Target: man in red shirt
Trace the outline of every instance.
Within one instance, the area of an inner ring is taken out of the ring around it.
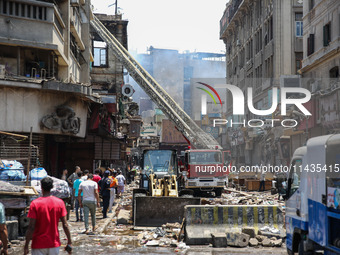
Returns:
[[[72,249],[71,244],[72,244],[70,231],[67,222],[66,217],[67,213],[64,202],[60,199],[51,195],[50,192],[53,187],[53,180],[49,177],[45,177],[41,182],[42,197],[40,197],[31,202],[30,208],[28,214],[28,218],[30,218],[29,226],[26,235],[26,239],[24,251],[25,255],[29,253],[29,244],[32,239],[32,255],[52,255],[59,254],[60,241],[59,237],[58,224],[59,220],[61,220],[63,228],[68,240],[67,247],[67,251],[70,253]]]
[[[96,169],[95,172],[95,174],[93,176],[93,181],[94,181],[98,184],[101,179],[100,175],[101,171],[100,169]]]

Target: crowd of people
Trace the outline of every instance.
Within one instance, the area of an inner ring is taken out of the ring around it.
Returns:
[[[76,215],[76,221],[80,222],[84,221],[85,229],[84,234],[90,234],[89,221],[89,217],[91,213],[91,232],[96,231],[96,208],[102,207],[103,218],[107,218],[107,213],[111,212],[114,205],[115,198],[121,196],[125,188],[126,180],[120,169],[117,170],[108,168],[104,171],[96,169],[93,174],[86,170],[82,171],[78,165],[72,174],[67,177],[67,170],[63,171],[62,179],[68,182],[72,192],[72,199],[71,205]],[[41,182],[42,196],[32,201],[28,212],[29,226],[26,235],[24,254],[29,254],[29,245],[32,240],[31,251],[32,255],[50,255],[59,254],[60,242],[58,227],[58,221],[62,222],[63,229],[67,238],[67,244],[65,249],[68,253],[72,254],[72,243],[71,236],[67,220],[67,211],[64,201],[51,195],[51,190],[53,187],[53,179],[49,177],[45,177]],[[5,227],[3,211],[0,203],[0,239],[3,244],[3,249],[0,254],[7,254],[7,231]]]

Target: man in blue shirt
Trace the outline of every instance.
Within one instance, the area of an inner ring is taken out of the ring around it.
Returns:
[[[74,196],[76,199],[78,196],[79,187],[81,183],[82,182],[85,180],[81,179],[82,173],[81,171],[77,173],[78,179],[75,180],[73,184]],[[79,222],[79,221],[83,221],[83,208],[80,207],[79,201],[77,198],[75,201],[75,203],[76,221]],[[80,220],[79,218],[79,214],[78,210],[80,209]],[[83,193],[82,192],[81,195],[81,199],[83,195]]]

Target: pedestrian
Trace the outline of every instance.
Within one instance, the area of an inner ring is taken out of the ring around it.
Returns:
[[[101,188],[101,194],[103,201],[103,208],[102,212],[103,214],[103,218],[107,218],[107,211],[109,206],[110,198],[110,188],[111,182],[109,178],[110,172],[111,171],[107,170],[104,172],[104,176],[99,183]]]
[[[81,168],[78,166],[75,167],[75,172],[70,175],[67,179],[67,181],[69,184],[70,190],[72,195],[71,196],[71,206],[72,210],[74,209],[75,205],[75,198],[73,194],[73,184],[75,180],[79,178],[77,174],[77,173],[81,171]]]
[[[5,208],[3,204],[1,202],[0,204],[0,239],[2,243],[2,248],[0,252],[0,254],[8,255],[8,234],[6,223]]]
[[[73,184],[76,179],[78,179],[78,177],[77,173],[81,171],[81,168],[78,166],[75,167],[75,172],[68,177],[67,180],[71,187],[73,187]]]
[[[108,206],[109,213],[112,213],[112,208],[114,204],[114,200],[116,195],[116,188],[118,184],[118,182],[116,178],[117,173],[113,168],[113,171],[111,171],[111,176],[109,176],[111,182],[110,187],[110,195],[109,208]]]
[[[101,171],[100,169],[95,169],[95,174],[93,176],[93,181],[95,181],[96,183],[100,183],[99,182],[101,179],[100,175]]]
[[[118,174],[116,178],[118,182],[117,190],[118,194],[117,193],[118,197],[121,197],[121,195],[124,191],[125,186],[126,182],[126,180],[122,173],[122,172],[118,167]]]
[[[83,180],[87,180],[89,174],[89,170],[85,169],[87,170],[84,170],[84,175],[80,178]]]
[[[79,178],[75,180],[73,185],[74,197],[76,198],[75,201],[75,208],[76,218],[76,222],[83,221],[83,208],[80,207],[80,204],[77,198],[78,198],[79,187],[82,182],[85,181],[80,177],[82,176],[82,172],[81,171],[77,173],[78,177]],[[80,194],[82,201],[83,195],[83,193]]]
[[[94,232],[96,229],[96,204],[98,208],[99,206],[99,200],[98,185],[97,183],[93,181],[93,174],[89,174],[87,180],[82,182],[79,187],[78,196],[78,200],[81,207],[83,207],[84,213],[85,230],[85,234],[89,234],[89,213],[91,213],[92,231]],[[81,199],[81,193],[83,193],[83,202]]]
[[[68,171],[67,169],[64,169],[62,173],[61,180],[67,181],[67,177]]]
[[[260,180],[260,184],[259,191],[266,191],[265,190],[265,175],[266,175],[265,171],[261,170]],[[263,187],[263,190],[262,189]]]
[[[53,187],[53,181],[51,177],[46,177],[41,180],[42,197],[36,199],[31,202],[27,217],[30,219],[28,228],[26,234],[26,240],[24,250],[25,255],[29,253],[29,244],[32,239],[32,255],[52,255],[59,254],[59,249],[61,245],[58,228],[59,221],[61,220],[63,229],[67,238],[67,246],[64,248],[70,253],[72,249],[72,245],[71,236],[66,217],[67,213],[64,202],[60,199],[51,195],[50,191]]]

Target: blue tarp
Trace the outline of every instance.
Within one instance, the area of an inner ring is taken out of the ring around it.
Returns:
[[[26,177],[23,171],[24,168],[22,164],[19,162],[15,160],[11,161],[7,160],[1,160],[0,163],[0,180],[5,181],[22,181],[26,180]]]
[[[30,171],[30,179],[33,180],[40,180],[46,177],[47,175],[47,173],[45,169],[41,167],[37,168],[35,168]]]

